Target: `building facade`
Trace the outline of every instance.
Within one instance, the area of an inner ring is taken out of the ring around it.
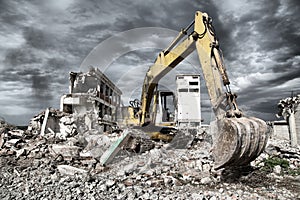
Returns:
[[[97,123],[104,126],[104,130],[108,130],[108,128],[116,125],[118,113],[120,110],[121,98],[122,92],[98,69],[92,67],[87,73],[79,72],[70,72],[70,80],[69,93],[64,95],[61,97],[60,110],[65,112],[70,113],[77,115],[86,115],[87,120],[92,122],[86,122],[92,129],[93,123]]]

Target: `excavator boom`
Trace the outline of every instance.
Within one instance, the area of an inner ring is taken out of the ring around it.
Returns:
[[[160,79],[176,66],[190,54],[194,51],[197,50],[203,74],[212,106],[216,119],[212,124],[214,136],[213,153],[216,169],[229,166],[244,165],[248,164],[260,154],[266,145],[267,137],[267,126],[264,121],[253,117],[246,117],[239,109],[236,102],[236,94],[232,93],[230,87],[230,82],[225,67],[221,50],[220,50],[218,41],[216,37],[211,18],[205,13],[197,11],[195,14],[195,19],[187,28],[182,30],[169,47],[160,53],[155,62],[149,69],[144,80],[141,99],[140,116],[140,124],[142,125],[146,123],[150,116],[150,105],[156,88]],[[189,34],[186,33],[194,24],[194,30]]]

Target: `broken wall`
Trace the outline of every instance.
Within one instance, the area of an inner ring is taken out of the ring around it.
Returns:
[[[283,99],[280,100],[278,104],[279,112],[277,115],[279,118],[279,116],[283,116],[286,121],[287,121],[289,130],[289,136],[291,143],[292,146],[297,146],[295,145],[300,144],[300,105],[299,107],[300,101],[300,94],[296,96],[290,97]]]
[[[61,101],[60,110],[66,112],[71,113],[82,116],[86,118],[85,116],[90,115],[92,119],[87,126],[91,127],[97,123],[101,124],[105,130],[111,127],[116,126],[116,124],[120,111],[121,96],[122,92],[99,70],[95,68],[91,67],[89,71],[85,73],[79,72],[78,73],[74,72],[70,72],[70,93],[62,96]]]
[[[300,144],[300,108],[299,104],[298,104],[295,110],[295,123],[296,127],[297,137],[298,144]]]
[[[284,120],[280,121],[274,121],[273,124],[273,137],[280,139],[286,140],[290,140],[289,131],[288,123]]]

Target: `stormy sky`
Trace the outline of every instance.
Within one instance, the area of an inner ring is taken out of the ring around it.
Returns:
[[[290,96],[291,92],[300,93],[300,12],[300,1],[296,0],[213,0],[209,1],[191,0],[165,0],[147,1],[125,0],[88,0],[82,1],[74,0],[46,1],[32,0],[28,1],[0,0],[0,116],[10,123],[21,125],[28,124],[31,117],[48,107],[59,108],[60,95],[68,92],[68,80],[70,71],[85,71],[89,65],[93,65],[103,71],[123,92],[123,101],[125,105],[130,98],[139,98],[141,86],[145,73],[160,51],[167,47],[179,30],[187,26],[193,19],[195,11],[207,12],[213,19],[213,23],[224,55],[232,90],[238,93],[238,101],[240,108],[248,114],[267,120],[274,120],[277,110],[276,105],[279,99]],[[179,66],[161,81],[161,85],[171,90],[174,86],[174,75],[180,73],[202,73],[195,52]],[[203,115],[207,123],[211,115],[208,96],[203,82],[202,89],[202,96]]]

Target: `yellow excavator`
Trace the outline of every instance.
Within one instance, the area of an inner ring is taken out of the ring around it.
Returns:
[[[141,101],[136,100],[131,102],[131,106],[129,110],[132,124],[138,124],[142,126],[150,123],[155,125],[155,121],[157,112],[157,100],[161,94],[169,95],[171,93],[165,92],[159,92],[157,89],[159,80],[174,68],[190,54],[195,50],[197,50],[203,74],[206,84],[211,103],[216,120],[211,123],[211,129],[214,136],[212,152],[214,159],[215,170],[230,166],[241,166],[249,164],[252,161],[264,150],[268,137],[268,128],[266,124],[263,120],[253,117],[246,117],[239,108],[236,101],[237,95],[231,91],[230,84],[219,45],[212,23],[212,19],[205,13],[197,11],[194,20],[187,28],[183,29],[173,41],[168,48],[159,53],[154,64],[150,67],[145,76],[141,97]],[[175,123],[168,123],[167,127],[175,127]],[[193,31],[188,32],[193,27]]]

